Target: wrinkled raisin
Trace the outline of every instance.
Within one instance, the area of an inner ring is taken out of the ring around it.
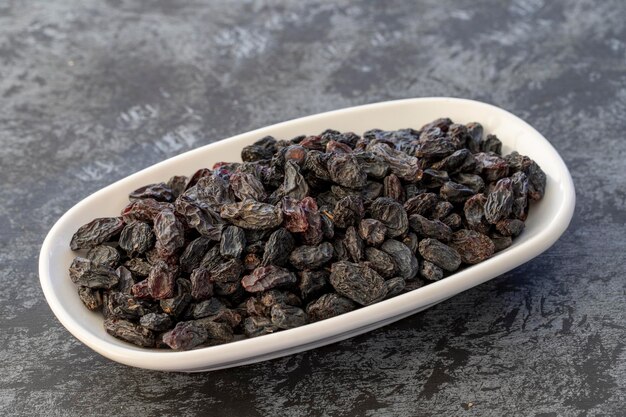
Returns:
[[[104,327],[107,333],[115,337],[136,345],[143,347],[153,347],[155,343],[155,337],[152,331],[148,329],[125,320],[117,319],[106,319],[104,322]]]
[[[251,292],[261,292],[277,286],[296,283],[297,279],[296,276],[291,272],[284,268],[271,265],[264,267],[259,267],[252,272],[252,274],[245,276],[242,280],[242,284],[246,291]]]
[[[173,349],[176,350],[189,350],[205,342],[208,338],[208,334],[206,330],[193,322],[187,321],[189,322],[178,322],[174,328],[163,335],[163,342]]]
[[[331,266],[330,283],[338,293],[362,305],[368,305],[381,300],[386,294],[386,288],[384,284],[384,279],[377,273],[366,265],[340,261]]]
[[[461,257],[457,251],[435,239],[428,238],[421,241],[419,245],[419,252],[422,257],[427,260],[449,272],[453,272],[457,270],[461,263]]]
[[[120,217],[109,217],[107,218],[98,218],[80,227],[71,239],[70,246],[72,250],[89,249],[111,240],[122,231],[124,227],[124,223]]]
[[[494,253],[495,249],[493,241],[483,234],[478,232],[465,229],[463,229],[453,233],[451,245],[460,255],[463,262],[469,264],[476,264],[490,257]]]

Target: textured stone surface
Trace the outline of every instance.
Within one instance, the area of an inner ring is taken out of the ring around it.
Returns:
[[[623,416],[626,387],[626,260],[624,228],[626,221],[626,2],[516,0],[511,2],[432,0],[410,6],[401,2],[266,2],[108,1],[1,2],[0,14],[0,414],[16,416],[129,415],[346,415]],[[44,236],[59,216],[76,202],[105,185],[163,159],[214,140],[287,119],[347,106],[397,98],[440,95],[460,96],[492,102],[525,118],[549,139],[572,169],[579,202],[570,228],[551,250],[516,270],[396,324],[344,342],[278,360],[207,374],[168,374],[129,368],[106,360],[76,341],[51,314],[38,285],[37,256]]]

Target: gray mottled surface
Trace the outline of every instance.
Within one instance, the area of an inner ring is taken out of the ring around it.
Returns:
[[[140,415],[299,415],[620,416],[626,408],[626,234],[626,2],[517,0],[504,6],[498,1],[426,1],[410,6],[401,2],[316,2],[78,1],[45,1],[3,1],[0,7],[0,414],[9,416]],[[553,248],[524,266],[424,312],[374,332],[327,347],[270,362],[206,374],[168,374],[128,368],[106,360],[76,341],[51,314],[38,285],[37,256],[43,237],[61,214],[82,198],[109,183],[163,159],[215,140],[279,121],[341,107],[396,98],[438,95],[462,96],[491,102],[524,117],[551,141],[571,168],[579,200],[571,227]]]

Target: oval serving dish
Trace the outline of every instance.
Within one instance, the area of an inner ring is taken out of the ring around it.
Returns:
[[[566,229],[573,214],[575,203],[574,187],[569,171],[558,153],[542,135],[521,119],[498,107],[471,100],[451,98],[417,98],[372,104],[323,113],[269,126],[236,136],[190,151],[147,168],[100,190],[77,204],[61,217],[49,232],[42,246],[39,262],[40,282],[47,301],[60,322],[78,339],[97,352],[110,359],[127,365],[155,370],[193,372],[213,370],[257,362],[292,354],[336,342],[375,329],[413,314],[504,273],[528,261],[548,249]],[[547,183],[544,199],[531,205],[525,229],[512,246],[485,261],[462,270],[442,280],[405,294],[327,320],[272,334],[216,346],[181,352],[140,348],[112,337],[104,331],[102,314],[88,311],[82,304],[68,275],[68,268],[75,255],[70,249],[69,242],[77,228],[96,217],[116,216],[127,203],[128,193],[145,184],[163,181],[173,175],[189,175],[203,167],[210,167],[218,161],[240,161],[240,150],[267,134],[285,140],[301,134],[317,134],[328,128],[359,133],[374,128],[389,130],[411,127],[416,128],[439,117],[450,117],[455,123],[481,122],[486,132],[496,134],[503,143],[503,155],[515,150],[534,159],[546,173]]]

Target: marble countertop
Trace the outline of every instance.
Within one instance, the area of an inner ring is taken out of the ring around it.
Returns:
[[[71,1],[54,0],[43,2],[3,2],[0,6],[0,415],[18,416],[125,416],[129,415],[314,416],[343,415],[446,416],[624,416],[626,393],[626,139],[626,4],[622,2],[515,0],[504,6],[497,0],[466,1],[430,0],[409,5],[404,2],[176,1]],[[37,257],[44,236],[60,215],[85,196],[114,181],[168,157],[229,136],[280,121],[357,104],[419,96],[458,96],[494,103],[526,119],[549,139],[571,169],[579,198],[570,228],[550,250],[523,266],[426,311],[370,333],[337,344],[272,361],[206,374],[169,374],[129,368],[105,359],[75,340],[51,314],[38,284]]]

